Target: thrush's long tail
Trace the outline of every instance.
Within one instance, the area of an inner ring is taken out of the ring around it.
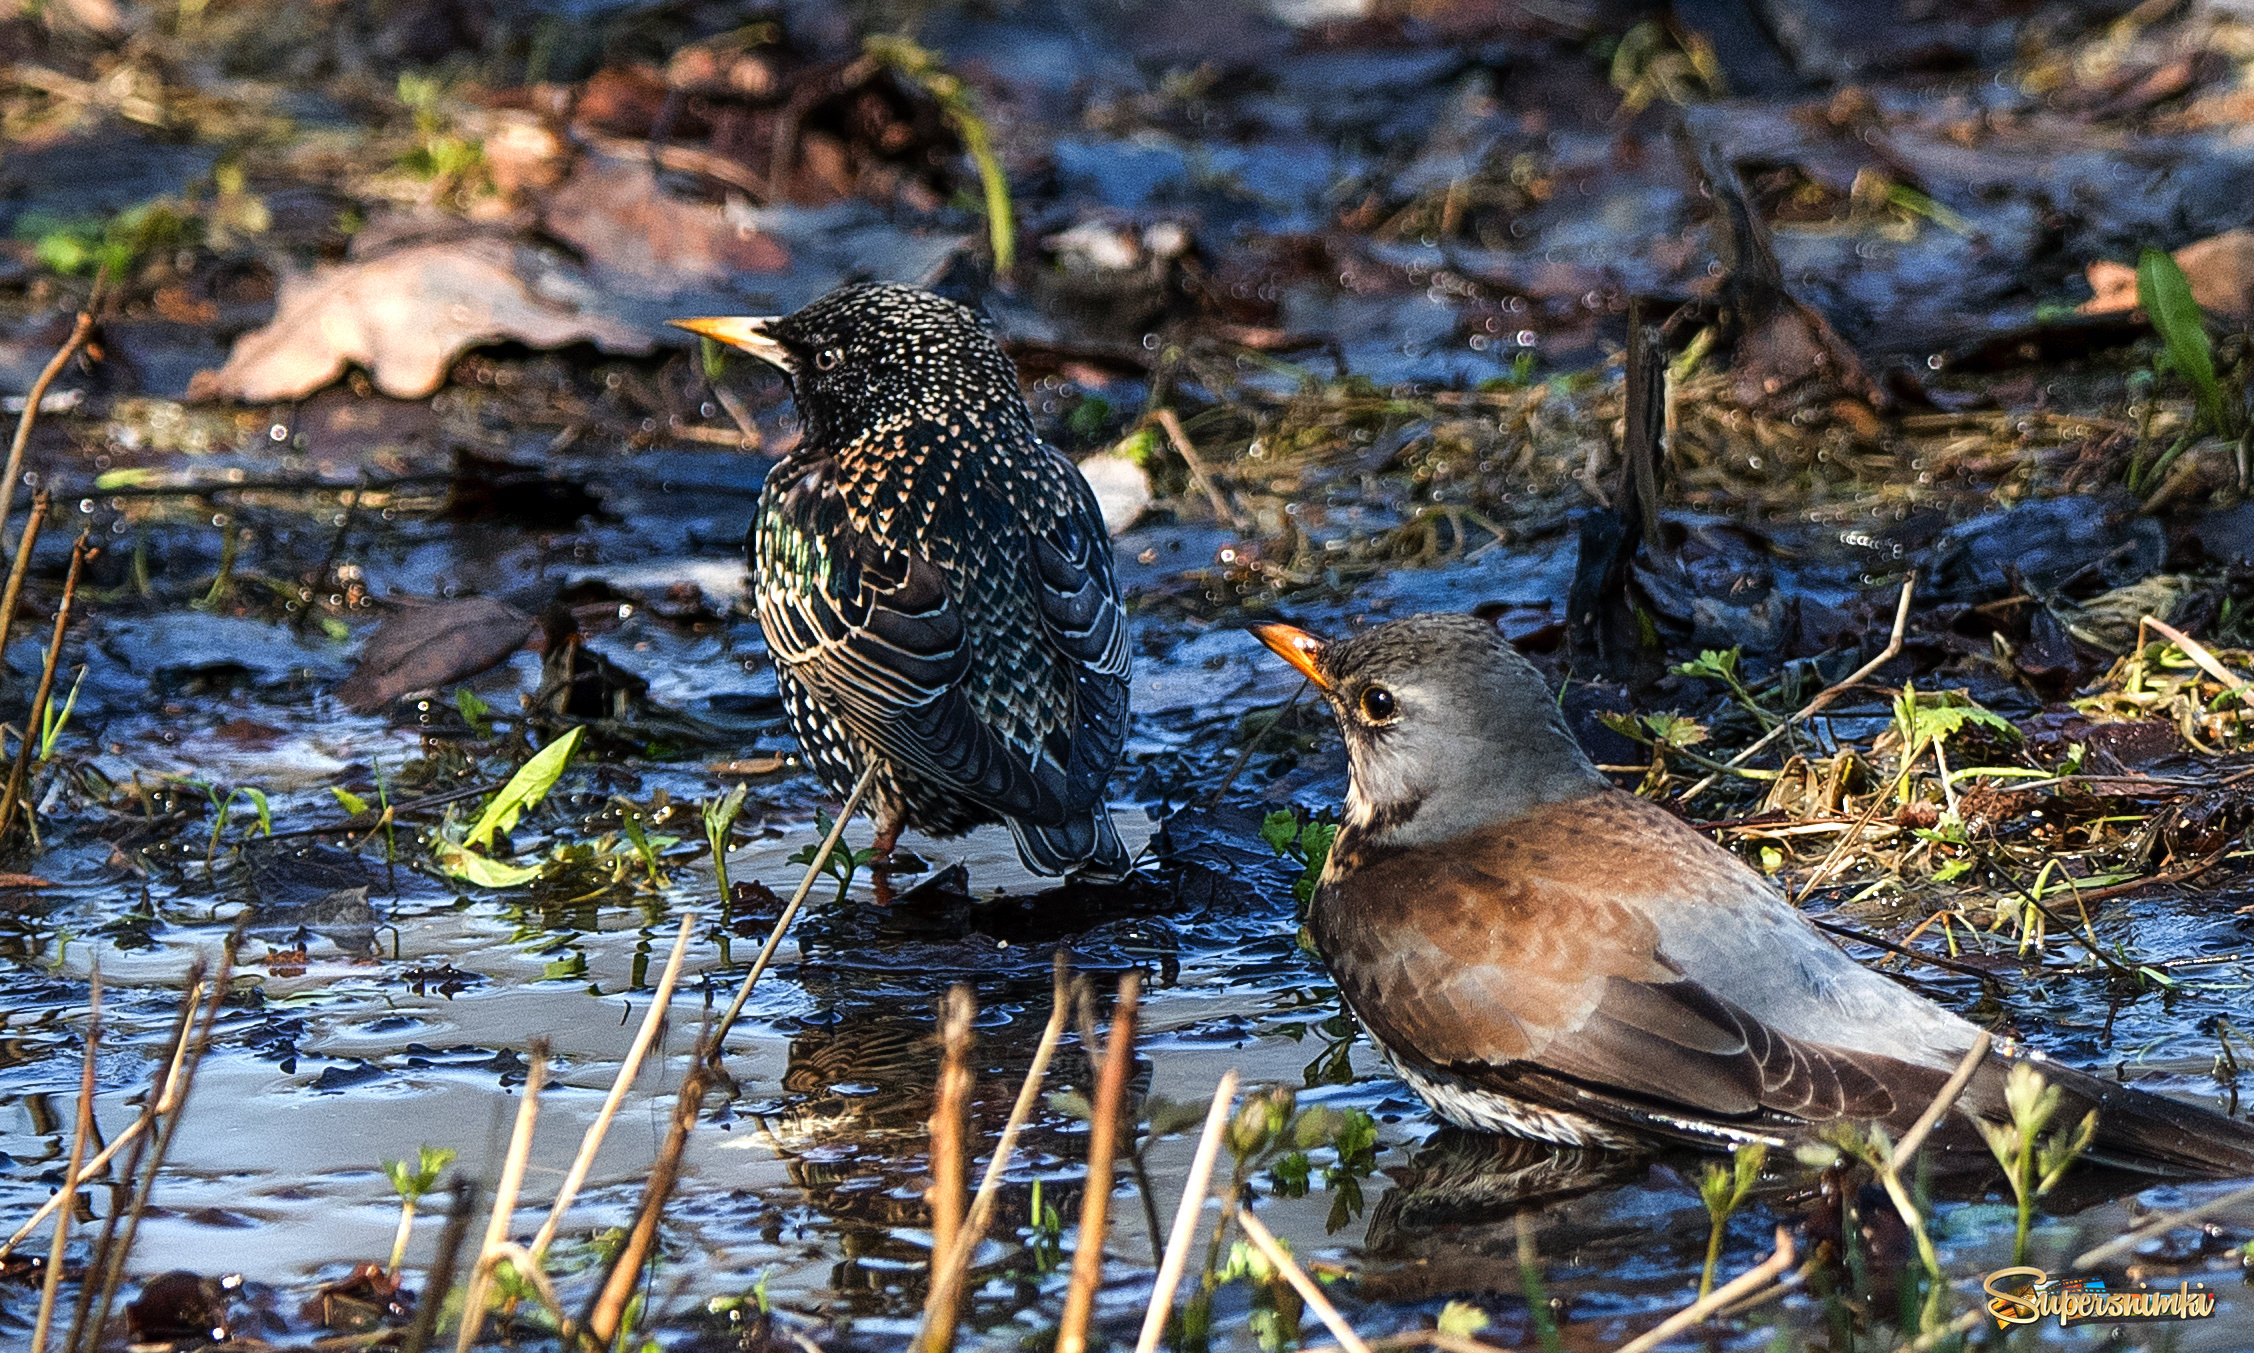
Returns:
[[[1012,819],[1008,822],[1023,863],[1033,872],[1051,876],[1070,874],[1096,882],[1114,882],[1127,877],[1133,863],[1114,827],[1106,805],[1098,801],[1086,814],[1054,826],[1036,826]]]
[[[2048,1061],[2033,1062],[2049,1083],[2062,1089],[2063,1100],[2049,1130],[2070,1129],[2093,1108],[2099,1113],[2095,1138],[2083,1159],[2125,1170],[2173,1176],[2254,1177],[2254,1125]],[[1963,1106],[1999,1123],[2010,1121],[2002,1090],[2011,1063],[1996,1056],[1969,1089]]]

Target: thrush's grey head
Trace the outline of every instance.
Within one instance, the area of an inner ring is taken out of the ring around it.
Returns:
[[[830,449],[896,432],[914,423],[937,424],[956,435],[986,440],[1034,436],[1014,366],[978,314],[963,305],[918,288],[894,284],[856,284],[837,289],[788,316],[760,318],[719,318],[676,321],[677,326],[738,346],[781,368],[789,376],[809,445]]]
[[[1256,626],[1257,636],[1314,680],[1338,717],[1348,750],[1351,782],[1347,819],[1395,845],[1440,841],[1523,814],[1538,805],[1583,796],[1607,785],[1572,736],[1543,677],[1486,622],[1465,614],[1424,614],[1375,626],[1345,639],[1325,642],[1285,625]]]

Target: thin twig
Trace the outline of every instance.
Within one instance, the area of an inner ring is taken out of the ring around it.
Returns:
[[[35,496],[24,526],[6,583],[4,592],[0,592],[0,652],[4,652],[12,631],[19,604],[22,589],[40,530],[50,512],[51,494],[43,488]]]
[[[2070,1265],[2075,1269],[2088,1269],[2132,1248],[2146,1240],[2182,1226],[2190,1225],[2218,1211],[2246,1202],[2254,1201],[2254,1186],[2248,1186],[2213,1198],[2190,1208],[2151,1219],[2125,1234],[2092,1248],[2077,1256]]]
[[[539,1110],[539,1094],[544,1084],[547,1065],[547,1045],[536,1039],[530,1047],[529,1065],[511,1138],[496,1188],[491,1213],[468,1284],[459,1326],[455,1353],[467,1353],[482,1331],[493,1266],[498,1260],[494,1247],[506,1239],[530,1153]]]
[[[973,1079],[969,1059],[972,1022],[977,1008],[970,987],[959,983],[950,988],[944,1000],[941,1022],[942,1067],[935,1087],[933,1111],[929,1123],[931,1246],[928,1268],[930,1273],[922,1323],[930,1333],[921,1353],[951,1353],[959,1320],[962,1280],[943,1285],[935,1280],[943,1257],[952,1253],[959,1239],[967,1206],[967,1119]]]
[[[1101,1281],[1121,1112],[1128,1078],[1134,1060],[1133,1043],[1140,974],[1131,971],[1120,979],[1111,1028],[1093,1098],[1087,1174],[1076,1253],[1056,1344],[1056,1353],[1084,1353],[1096,1293]]]
[[[1223,1074],[1215,1092],[1181,1193],[1135,1353],[1155,1353],[1174,1304],[1176,1291],[1186,1267],[1188,1253],[1195,1240],[1217,1158],[1238,1087],[1239,1075],[1234,1068]]]
[[[1963,1313],[1946,1325],[1926,1332],[1911,1342],[1898,1346],[1892,1353],[1926,1353],[1970,1331],[1984,1322],[1990,1315],[1983,1305]]]
[[[1846,678],[1827,687],[1796,712],[1723,764],[1723,768],[1708,775],[1682,794],[1677,802],[1687,804],[1714,784],[1723,773],[1740,767],[1792,728],[1820,711],[1897,656],[1903,645],[1916,577],[1914,569],[1903,581],[1889,642],[1880,653]]]
[[[677,1185],[688,1138],[697,1120],[717,1055],[702,1046],[692,1058],[677,1097],[668,1134],[649,1175],[636,1219],[587,1313],[586,1330],[603,1347],[614,1345],[641,1275],[652,1254],[664,1208]],[[566,1330],[567,1347],[572,1342]]]
[[[1312,683],[1303,679],[1297,688],[1285,703],[1278,708],[1275,718],[1268,726],[1247,737],[1245,744],[1225,775],[1207,797],[1204,806],[1208,811],[1218,806],[1223,796],[1233,785],[1260,743],[1292,712]]]
[[[722,1057],[726,1038],[824,866],[838,846],[845,830],[873,782],[879,763],[873,756],[850,794],[797,888],[786,905],[728,1009],[715,1027],[706,1054],[716,1060]]]
[[[98,964],[92,970],[81,1082],[67,1180],[80,1179],[93,1122],[93,1105],[101,1027],[101,978]],[[66,1265],[67,1242],[76,1207],[68,1205],[58,1208],[45,1264],[40,1298],[29,1353],[45,1353],[62,1273]]]
[[[33,747],[42,737],[56,670],[83,565],[89,554],[89,533],[82,533],[74,546],[63,594],[55,615],[52,635],[27,723],[20,736],[17,753],[4,796],[0,796],[0,839],[4,839],[13,822],[24,792]]]
[[[1254,524],[1234,509],[1219,489],[1182,425],[1178,416],[1172,409],[1160,408],[1152,415],[1165,432],[1172,447],[1184,462],[1193,480],[1209,500],[1217,520],[1228,525],[1241,534],[1250,533]]]
[[[1369,1346],[1355,1332],[1336,1308],[1297,1262],[1249,1208],[1239,1209],[1236,1219],[1238,1225],[1267,1259],[1286,1279],[1347,1353],[1370,1353]]]
[[[0,469],[0,537],[4,537],[8,518],[12,513],[13,501],[25,451],[47,389],[89,338],[94,322],[92,298],[87,307],[78,314],[68,337],[42,370],[30,389],[14,435],[4,469]]]
[[[1673,1314],[1649,1331],[1619,1348],[1615,1353],[1647,1353],[1682,1331],[1766,1285],[1780,1273],[1793,1267],[1794,1248],[1790,1232],[1781,1226],[1776,1232],[1776,1250],[1758,1265],[1697,1301]]]
[[[2233,673],[2203,645],[2164,621],[2148,614],[2139,619],[2138,649],[2142,649],[2145,643],[2143,631],[2148,627],[2158,631],[2196,664],[2235,693],[2243,696],[2250,684]]]
[[[1895,1172],[1914,1155],[1958,1098],[1985,1061],[1993,1042],[1992,1034],[1982,1030],[1937,1095],[1894,1148],[1888,1172]]]
[[[610,1125],[639,1072],[640,1065],[665,1022],[669,1004],[698,915],[693,910],[682,917],[677,937],[643,1020],[597,1116],[584,1135],[577,1154],[555,1198],[548,1215],[528,1248],[536,1260],[544,1257],[563,1219],[584,1183]]]
[[[1070,1006],[1065,975],[1065,959],[1060,949],[1054,961],[1054,1000],[1052,1013],[1038,1043],[1010,1115],[1003,1128],[953,1250],[939,1267],[931,1281],[944,1284],[961,1284],[992,1220],[1002,1179],[1013,1157],[1017,1137],[1039,1096],[1040,1089],[1067,1020]],[[921,1325],[910,1347],[921,1349],[929,1331]]]
[[[1903,944],[1896,943],[1854,928],[1811,917],[1811,924],[1826,932],[1945,970],[1971,976],[1984,981],[1999,981],[1997,975],[1967,963],[1922,952]]]

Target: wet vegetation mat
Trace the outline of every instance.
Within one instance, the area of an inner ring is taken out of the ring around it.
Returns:
[[[2243,1117],[2254,991],[2254,13],[2220,0],[1932,5],[1255,0],[906,5],[604,0],[46,0],[0,20],[0,381],[17,424],[0,507],[0,1010],[0,1336],[21,1347],[840,1349],[1813,1349],[2254,1348],[2254,1193],[2070,1167],[2086,1139],[2028,1082],[1986,1156],[1857,1132],[1800,1152],[1610,1154],[1444,1130],[1353,1022],[1302,924],[1347,785],[1331,716],[1243,627],[1282,618],[1325,636],[1422,610],[1474,611],[1537,662],[1599,766],[1740,854],[1860,962],[2059,1062]],[[1111,796],[1137,872],[1103,887],[1028,875],[1002,829],[905,842],[888,874],[800,758],[747,591],[742,543],[766,472],[803,434],[780,376],[663,320],[786,311],[863,278],[919,282],[982,308],[1014,357],[1042,435],[1077,459],[1104,507],[1132,617],[1133,723]]]

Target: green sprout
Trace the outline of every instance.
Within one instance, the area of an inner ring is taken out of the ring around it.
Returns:
[[[492,707],[468,687],[463,686],[456,689],[455,702],[458,710],[474,735],[481,739],[489,738],[491,734],[490,716]]]
[[[1014,264],[1015,227],[1007,177],[992,144],[990,129],[973,92],[960,77],[944,69],[937,56],[908,37],[897,35],[871,35],[863,43],[866,56],[923,88],[938,103],[946,119],[959,133],[980,177],[996,272],[1008,272]]]
[[[459,1156],[455,1149],[424,1145],[419,1148],[417,1159],[412,1170],[406,1161],[384,1161],[381,1167],[401,1201],[401,1211],[386,1269],[386,1275],[397,1275],[410,1239],[418,1203],[435,1188],[441,1175]]]
[[[67,726],[87,672],[87,667],[82,665],[59,712],[50,707],[42,711],[42,732],[39,747],[38,759],[43,765],[50,760],[57,742]]]
[[[2094,1108],[2073,1127],[2042,1135],[2061,1105],[2062,1092],[2026,1061],[2013,1064],[2006,1081],[2005,1098],[2012,1119],[2009,1125],[1981,1121],[1980,1127],[2013,1192],[2017,1207],[2013,1264],[2025,1263],[2034,1202],[2051,1191],[2094,1138],[2098,1116]]]
[[[1700,1196],[1710,1216],[1710,1230],[1699,1287],[1699,1296],[1702,1300],[1711,1290],[1728,1220],[1743,1203],[1757,1180],[1767,1154],[1767,1143],[1755,1141],[1741,1144],[1732,1149],[1730,1167],[1708,1164],[1699,1183]]]
[[[821,871],[837,880],[837,902],[845,902],[857,871],[875,857],[874,848],[853,849],[841,838],[821,864]],[[822,842],[827,840],[836,823],[827,813],[818,808],[816,812],[816,842],[803,847],[788,858],[788,864],[813,865]]]
[[[1339,829],[1337,825],[1313,820],[1302,823],[1295,812],[1287,809],[1270,813],[1261,821],[1260,836],[1279,856],[1300,861],[1303,867],[1292,887],[1298,912],[1304,913],[1318,885]]]
[[[738,783],[727,794],[705,801],[702,805],[702,819],[714,861],[719,895],[723,907],[728,906],[732,898],[732,889],[728,873],[727,852],[733,825],[740,812],[748,791],[748,785]]]
[[[2229,436],[2238,421],[2216,373],[2204,313],[2194,297],[2189,280],[2174,259],[2163,250],[2147,248],[2142,254],[2137,268],[2137,298],[2162,340],[2165,360],[2192,387],[2202,424],[2211,433]]]

